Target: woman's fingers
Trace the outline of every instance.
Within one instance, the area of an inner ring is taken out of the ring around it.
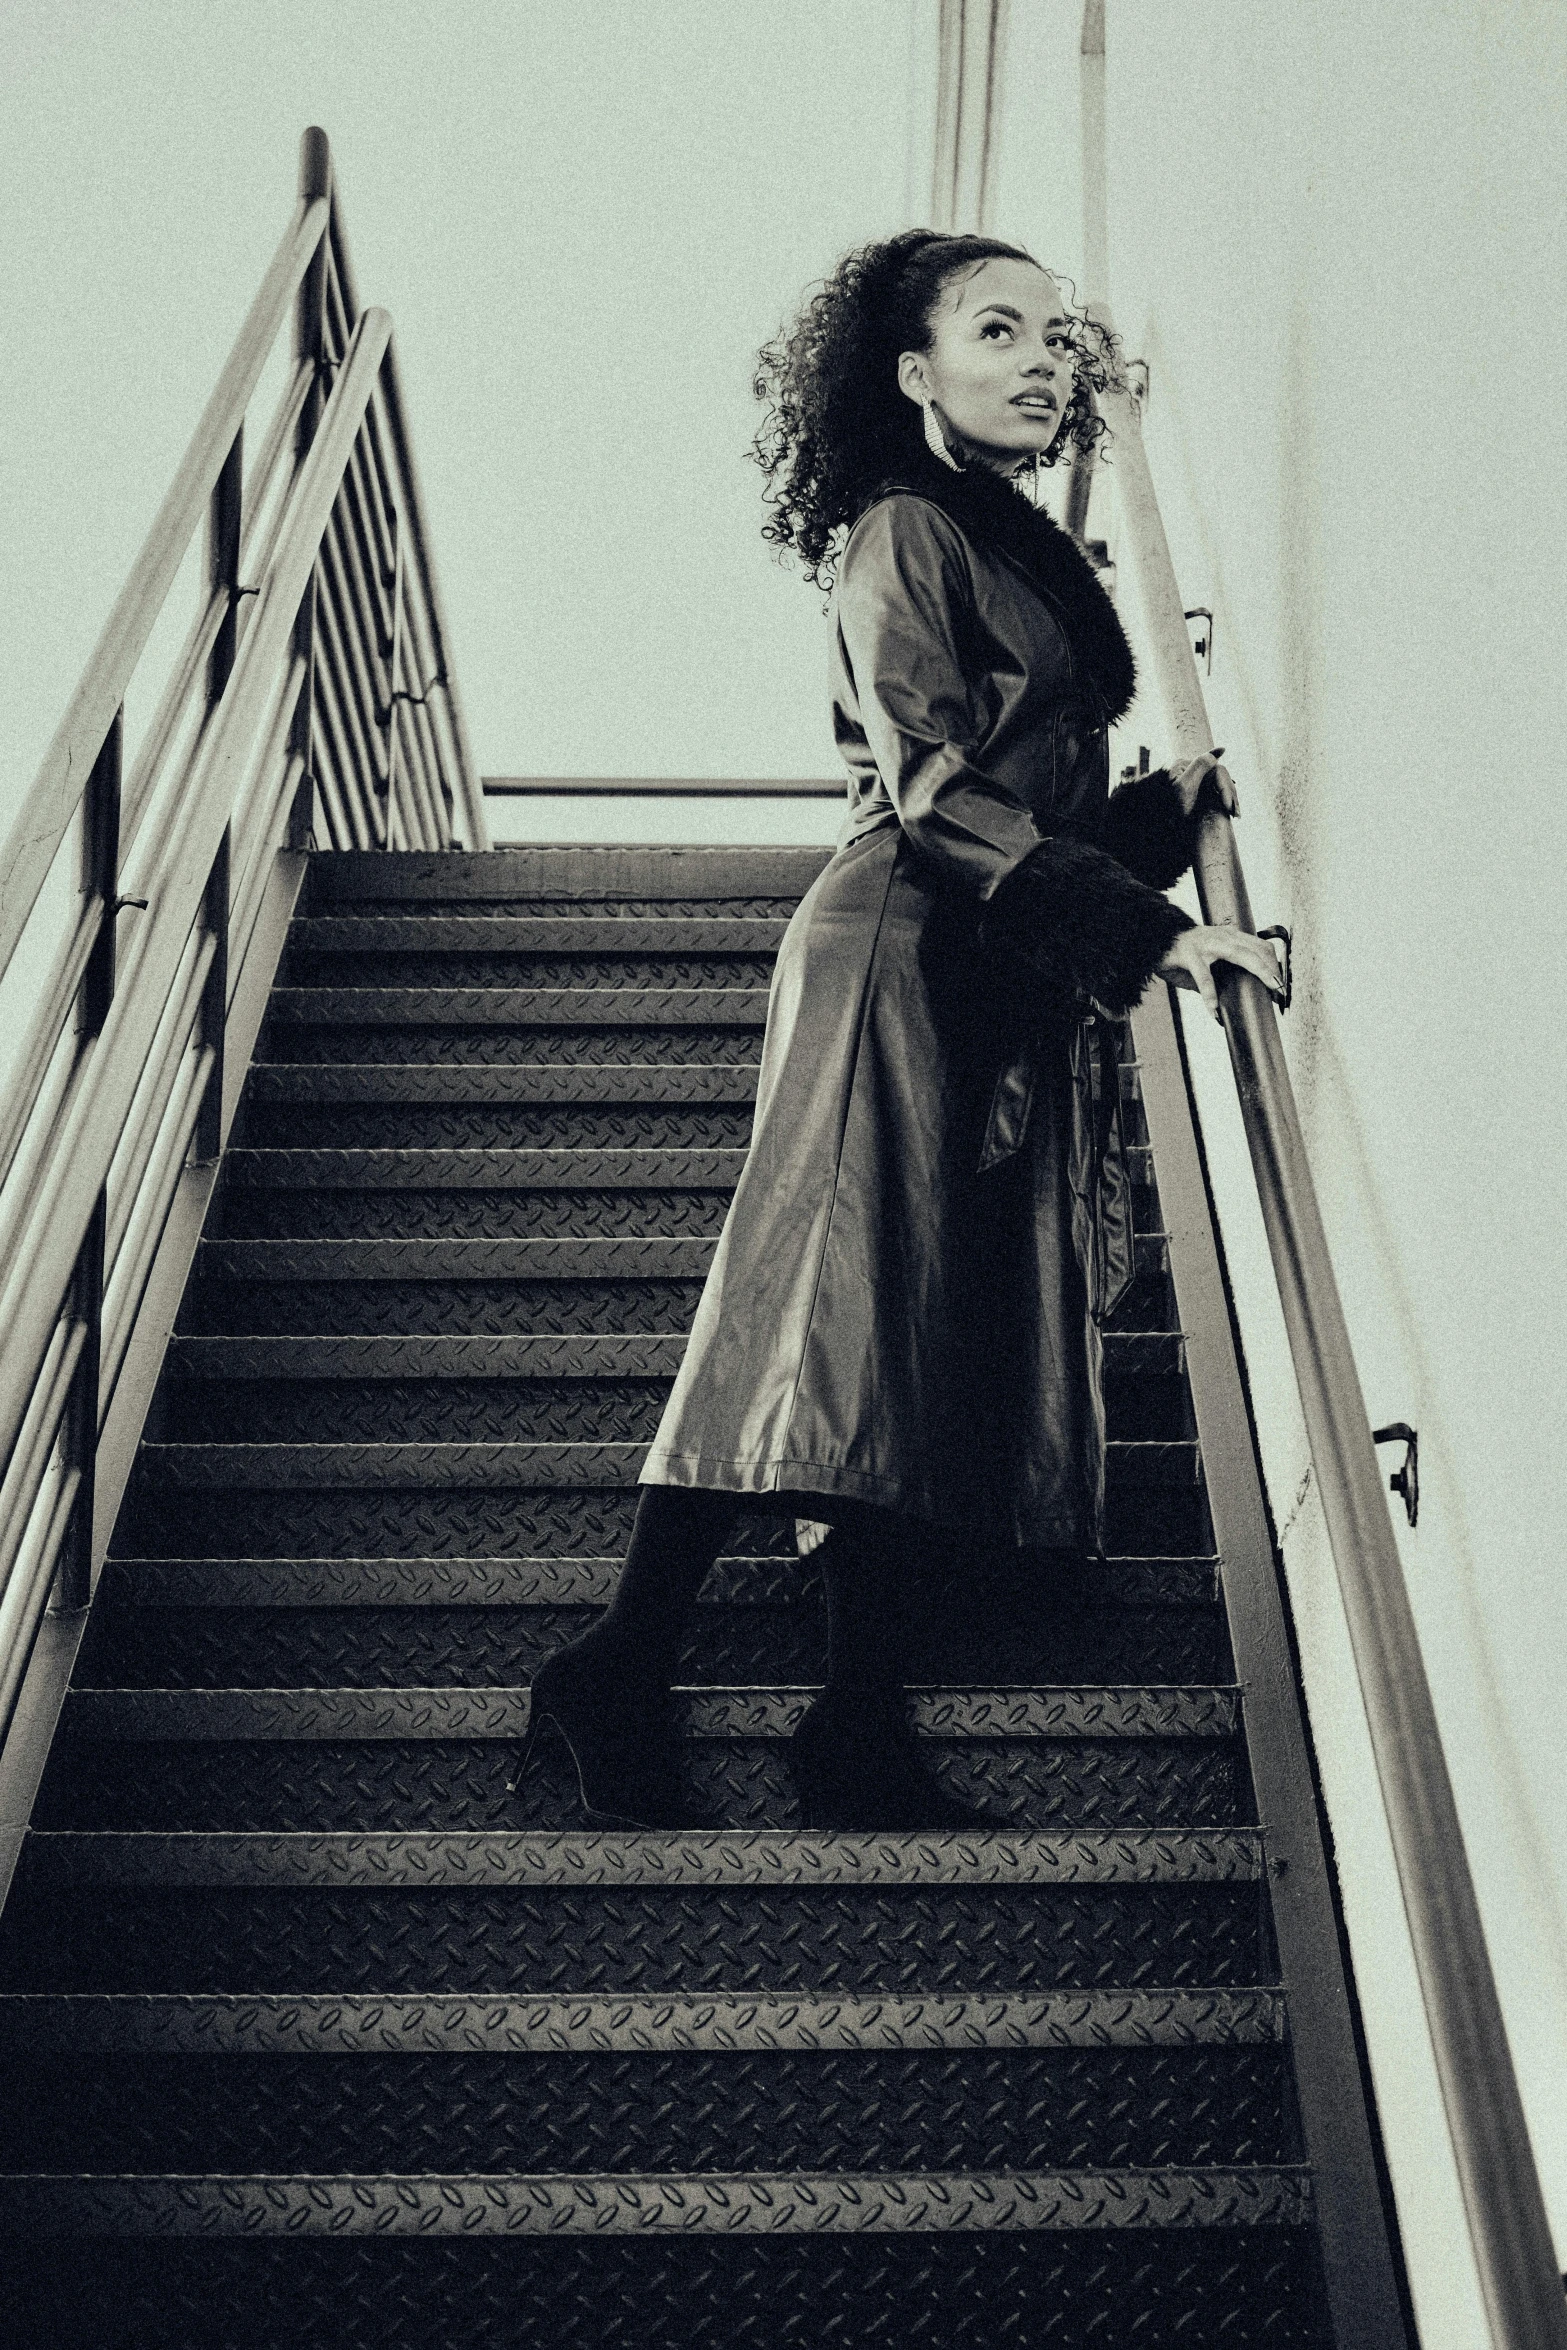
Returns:
[[[1277,996],[1282,996],[1284,989],[1282,968],[1271,942],[1262,940],[1249,932],[1228,926],[1211,933],[1213,944],[1207,951],[1213,962],[1222,962],[1248,971],[1264,983]]]
[[[1217,764],[1211,769],[1220,804],[1227,813],[1233,816],[1239,813],[1238,797],[1233,781],[1223,764]]]

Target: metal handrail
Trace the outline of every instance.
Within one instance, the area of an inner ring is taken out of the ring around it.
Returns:
[[[0,857],[2,976],[62,855],[80,859],[76,904],[39,990],[0,1128],[0,1732],[5,1734],[52,1587],[70,1608],[87,1601],[103,1530],[93,1482],[108,1413],[141,1412],[158,1330],[140,1319],[151,1288],[167,1287],[171,1211],[186,1179],[221,1155],[237,1088],[225,1084],[225,1035],[237,1015],[247,1053],[298,881],[298,851],[323,827],[333,847],[454,847],[454,822],[476,849],[490,846],[482,795],[452,679],[446,630],[385,314],[354,299],[326,138],[314,129],[302,141],[299,203],[189,447]],[[206,529],[201,598],[127,779],[121,776],[124,697],[191,542]],[[246,479],[245,417],[270,352],[292,321],[294,358]],[[134,1349],[139,1368],[123,1410],[116,1393]]]
[[[1438,1725],[1270,991],[1252,974],[1230,967],[1220,986],[1220,1003],[1333,1559],[1342,1597],[1476,2262],[1495,2342],[1504,2350],[1567,2350],[1567,2308]],[[1213,738],[1178,586],[1143,444],[1141,401],[1126,388],[1099,396],[1112,437],[1117,508],[1138,576],[1151,652],[1170,715],[1176,757],[1210,754]],[[1194,871],[1205,921],[1255,929],[1231,819],[1215,808],[1199,823]],[[1106,304],[1087,305],[1103,326],[1114,325]]]

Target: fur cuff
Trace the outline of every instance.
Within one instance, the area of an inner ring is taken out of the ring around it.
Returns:
[[[1066,835],[1057,835],[1029,851],[989,898],[981,915],[980,936],[983,946],[1022,967],[1066,1010],[1086,1010],[1091,1002],[1118,1016],[1135,1006],[1174,939],[1192,925],[1189,916],[1133,876],[1113,855]]]
[[[1111,794],[1100,840],[1104,849],[1139,880],[1160,891],[1170,888],[1190,867],[1194,851],[1196,818],[1183,813],[1178,793],[1166,769],[1161,768],[1126,781]]]

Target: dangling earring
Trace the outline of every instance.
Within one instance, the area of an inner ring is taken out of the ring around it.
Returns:
[[[932,401],[928,398],[921,401],[925,439],[931,453],[952,470],[963,471],[963,467],[952,455],[942,434]]]

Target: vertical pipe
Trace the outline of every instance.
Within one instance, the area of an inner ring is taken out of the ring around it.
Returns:
[[[1083,233],[1082,256],[1084,279],[1081,300],[1105,302],[1109,292],[1108,247],[1105,0],[1085,0],[1080,41],[1080,106]]]

